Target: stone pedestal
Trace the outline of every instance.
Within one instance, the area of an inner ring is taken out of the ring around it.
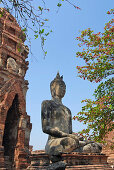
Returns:
[[[62,154],[62,158],[65,163],[67,164],[66,169],[67,170],[77,170],[82,169],[80,170],[84,169],[82,170],[89,169],[87,170],[93,169],[97,169],[101,170],[100,169],[104,170],[102,169],[108,170],[112,168],[107,164],[107,156],[104,154],[95,154],[81,153],[73,152],[69,154]],[[32,153],[30,157],[31,161],[31,165],[26,169],[31,170],[47,170],[49,165],[50,163],[51,165],[51,163],[47,154],[44,153],[46,152],[41,152],[43,153]]]

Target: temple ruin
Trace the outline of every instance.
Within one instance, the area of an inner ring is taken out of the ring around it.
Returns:
[[[28,157],[29,153],[29,143],[30,133],[32,126],[30,122],[30,116],[27,115],[26,110],[26,94],[28,87],[28,81],[24,79],[24,77],[28,68],[28,61],[26,61],[29,52],[28,47],[24,45],[25,36],[21,30],[14,17],[4,9],[1,8],[0,11],[3,15],[0,19],[0,168],[7,168],[8,170],[16,169],[21,169],[25,168],[29,165],[29,161]]]
[[[25,34],[22,31],[20,27],[14,17],[4,9],[0,7],[0,14],[4,14],[0,19],[0,170],[26,170],[24,169],[33,170],[46,170],[50,164],[50,160],[48,155],[44,151],[32,151],[32,147],[29,146],[30,134],[32,126],[30,122],[30,116],[27,115],[26,110],[26,94],[28,87],[28,81],[24,79],[26,72],[28,68],[28,61],[26,61],[29,51],[28,47],[23,44],[26,38]],[[68,154],[66,153],[63,154],[62,157],[64,161],[67,165],[66,170],[75,169],[73,170],[82,169],[105,169],[110,170],[108,169],[113,169],[114,157],[114,152],[108,148],[104,148],[104,152],[110,157],[109,162],[111,166],[107,164],[107,156],[103,154],[85,154],[73,152]],[[112,142],[113,130],[107,139],[107,142]]]

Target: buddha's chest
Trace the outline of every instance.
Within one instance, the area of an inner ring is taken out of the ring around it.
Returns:
[[[65,106],[59,105],[60,106],[53,107],[51,111],[51,116],[50,114],[51,118],[50,116],[51,126],[54,127],[59,127],[59,129],[64,130],[65,129],[69,129],[69,123],[71,119],[71,114],[69,110]]]
[[[64,118],[68,119],[70,117],[70,113],[68,109],[64,106],[60,106],[52,108],[52,113],[51,117],[54,119],[59,119],[63,118],[66,119]]]

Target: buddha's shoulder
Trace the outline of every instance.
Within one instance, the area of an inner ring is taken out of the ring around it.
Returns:
[[[56,103],[52,100],[44,100],[42,103],[42,108],[46,108],[44,109],[49,108],[49,109],[54,108],[60,108],[64,110],[68,110],[66,111],[71,112],[69,108],[62,104],[58,104]]]
[[[71,113],[71,111],[67,106],[63,105],[65,109],[66,110]]]
[[[47,107],[53,104],[53,101],[51,100],[44,100],[42,103],[42,107],[45,106],[43,107],[47,106]]]

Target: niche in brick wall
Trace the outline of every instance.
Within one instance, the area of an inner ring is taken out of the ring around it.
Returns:
[[[16,95],[12,103],[12,104],[7,113],[5,124],[4,132],[3,141],[2,145],[4,146],[4,156],[7,157],[7,158],[9,161],[12,167],[13,167],[14,161],[14,155],[15,149],[17,142],[18,138],[17,140],[18,132],[19,118],[20,118],[19,114],[18,103],[18,95]]]
[[[15,29],[11,27],[10,27],[8,31],[10,31],[8,32],[14,35],[15,35]]]
[[[7,62],[8,58],[12,58],[10,55],[7,55],[6,59],[5,60],[5,68],[7,68]],[[13,59],[14,59],[15,58],[13,58]]]
[[[16,51],[16,42],[9,38],[8,39],[7,45],[12,48],[12,49]]]

